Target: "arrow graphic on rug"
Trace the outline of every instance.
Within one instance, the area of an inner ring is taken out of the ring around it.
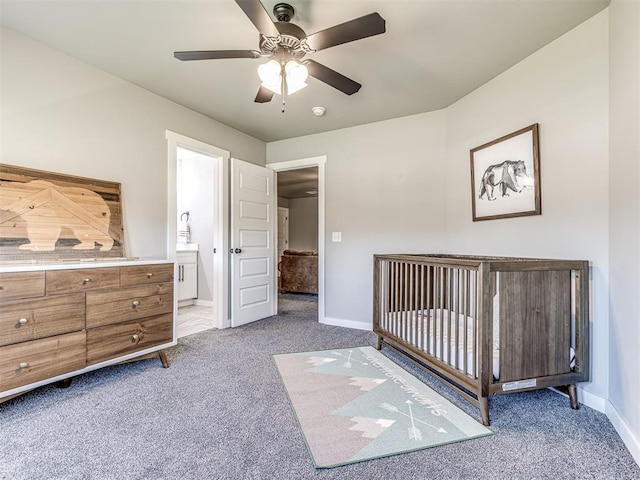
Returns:
[[[352,365],[350,361],[351,360],[352,352],[354,351],[350,350],[349,351],[349,355],[347,360],[344,364],[344,367],[349,368],[351,368]]]
[[[391,412],[400,414],[411,419],[413,426],[414,422],[418,422],[431,428],[435,430],[439,433],[448,433],[445,429],[441,427],[437,427],[417,418],[414,418],[412,414],[409,415],[401,411],[393,405],[387,403],[383,403],[379,406],[386,410]]]
[[[412,410],[411,405],[412,403],[409,399],[405,402],[408,404],[409,410],[409,414],[411,422],[411,426],[409,429],[409,437],[412,439],[417,440],[421,440],[422,438],[422,432],[418,429],[415,426]]]
[[[358,363],[362,365],[368,365],[368,363],[354,358],[352,360],[352,356],[353,350],[349,350],[348,352],[348,356],[343,354],[338,351],[332,351],[333,355],[344,358],[346,358],[346,362],[342,365],[346,368],[351,368],[352,366],[352,362],[354,362]]]

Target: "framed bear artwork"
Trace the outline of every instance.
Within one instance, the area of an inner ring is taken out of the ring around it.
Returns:
[[[541,215],[540,171],[538,125],[537,123],[470,150],[471,172],[472,214],[474,221],[535,215]]]
[[[120,184],[112,182],[43,171],[8,165],[0,163],[0,261],[10,262],[76,260],[110,258],[121,258],[125,257]]]

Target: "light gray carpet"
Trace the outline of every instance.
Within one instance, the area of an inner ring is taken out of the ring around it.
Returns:
[[[111,367],[76,378],[68,390],[47,386],[0,405],[0,479],[378,479],[439,478],[514,479],[640,479],[640,470],[604,415],[586,407],[572,411],[566,398],[548,390],[491,398],[492,436],[411,453],[349,465],[329,470],[315,470],[272,359],[272,354],[372,345],[376,342],[372,333],[317,324],[314,317],[315,297],[308,295],[287,295],[281,303],[281,315],[237,329],[210,331],[181,339],[177,347],[168,352],[172,367],[164,370],[156,359]],[[478,411],[437,382],[408,365],[404,366],[477,419]]]

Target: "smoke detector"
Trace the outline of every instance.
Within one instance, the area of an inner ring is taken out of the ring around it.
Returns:
[[[326,110],[325,107],[320,106],[316,106],[312,108],[312,111],[314,115],[320,117],[324,115]]]

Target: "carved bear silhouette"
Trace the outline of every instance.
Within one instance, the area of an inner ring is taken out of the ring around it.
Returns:
[[[20,219],[25,222],[29,243],[19,245],[20,250],[43,251],[53,251],[63,227],[67,227],[80,242],[73,249],[85,250],[94,249],[96,243],[101,245],[100,251],[110,251],[115,240],[109,235],[110,210],[103,198],[91,190],[75,187],[62,187],[43,180],[36,180],[24,183],[6,182],[0,190],[0,209],[6,211],[0,214],[0,226],[7,227],[6,222]]]

